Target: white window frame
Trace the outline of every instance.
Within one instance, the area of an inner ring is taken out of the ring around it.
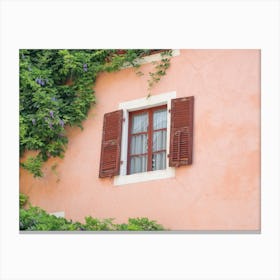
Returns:
[[[122,130],[121,156],[120,175],[114,177],[114,185],[123,185],[128,184],[148,181],[168,178],[175,177],[175,167],[168,167],[168,159],[170,139],[170,130],[171,114],[168,112],[171,108],[171,99],[176,98],[176,91],[171,91],[173,92],[169,92],[157,95],[153,95],[148,98],[143,98],[125,102],[119,103],[119,109],[123,109],[123,114],[124,120]],[[167,125],[166,158],[166,169],[138,173],[127,175],[127,165],[128,143],[128,127],[129,113],[131,112],[154,107],[160,106],[162,105],[167,105]]]

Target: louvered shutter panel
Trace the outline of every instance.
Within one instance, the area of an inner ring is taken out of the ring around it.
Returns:
[[[169,166],[174,167],[178,167],[184,165],[188,165],[192,163],[192,157],[193,135],[193,120],[194,100],[194,96],[181,98],[172,99],[171,104],[171,122],[170,143]]]
[[[120,166],[121,140],[122,130],[123,114],[122,110],[112,112],[104,114],[103,129],[102,142],[100,164],[99,177],[102,178],[107,177],[111,177],[119,174]]]

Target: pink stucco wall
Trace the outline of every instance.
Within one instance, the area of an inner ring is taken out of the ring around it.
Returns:
[[[113,179],[98,179],[103,113],[117,110],[119,103],[147,96],[147,76],[138,77],[131,68],[115,73],[105,73],[99,76],[95,88],[97,103],[90,111],[82,132],[79,128],[68,129],[69,143],[64,159],[52,159],[44,165],[45,176],[40,179],[35,179],[23,169],[20,175],[20,191],[29,195],[32,204],[40,206],[50,212],[65,211],[66,218],[83,221],[84,217],[90,215],[101,218],[114,217],[116,222],[126,222],[128,217],[148,217],[156,220],[168,228],[176,230],[259,230],[260,226],[260,50],[181,50],[179,56],[173,58],[168,73],[153,90],[154,95],[176,90],[177,97],[195,96],[194,121],[194,145],[192,165],[176,169],[176,177],[167,179],[117,186],[113,186]],[[153,65],[142,65],[142,71],[147,74]],[[56,174],[51,170],[51,166],[57,162]]]

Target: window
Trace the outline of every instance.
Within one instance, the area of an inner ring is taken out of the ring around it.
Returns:
[[[129,113],[128,157],[127,174],[131,174],[150,171],[160,170],[166,168],[166,160],[167,114],[167,105],[162,106]]]
[[[114,177],[114,184],[119,185],[149,180],[166,178],[175,176],[174,169],[181,166],[192,164],[193,122],[194,96],[177,98],[175,92],[152,96],[149,99],[145,98],[124,102],[119,105],[120,110],[104,114],[102,142],[99,175],[100,178],[109,177]]]

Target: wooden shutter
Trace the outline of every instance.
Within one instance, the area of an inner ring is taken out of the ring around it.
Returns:
[[[102,178],[107,177],[111,177],[119,174],[120,166],[121,140],[122,131],[123,113],[122,109],[117,111],[111,112],[104,115],[103,128],[102,142],[100,164],[99,177]]]
[[[170,143],[169,166],[173,167],[177,167],[185,165],[188,165],[192,163],[192,157],[193,135],[193,120],[194,100],[194,96],[181,98],[172,99],[171,104],[171,122]]]

